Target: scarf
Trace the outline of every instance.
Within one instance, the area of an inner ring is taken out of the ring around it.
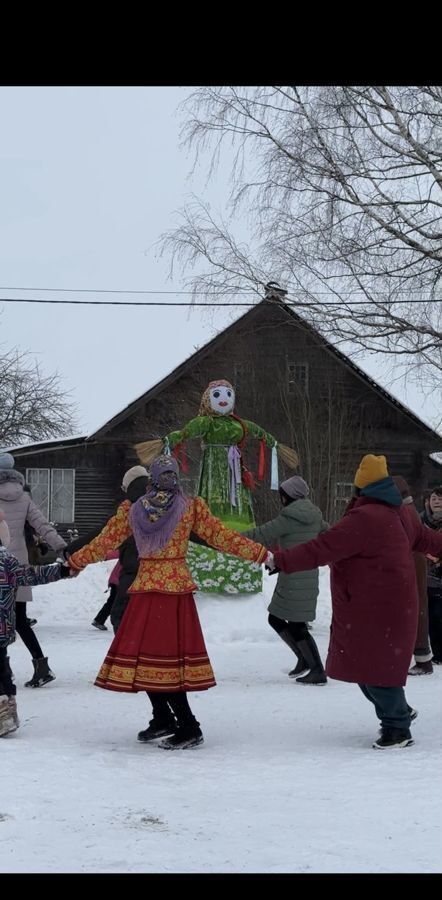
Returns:
[[[150,470],[151,482],[145,494],[132,505],[129,514],[129,520],[140,557],[148,557],[161,550],[168,544],[189,503],[189,498],[184,495],[179,482],[179,468],[176,459],[170,456],[161,456],[152,463]]]
[[[371,483],[360,489],[360,496],[379,501],[394,507],[400,507],[402,504],[402,498],[400,492],[391,476],[388,476]]]

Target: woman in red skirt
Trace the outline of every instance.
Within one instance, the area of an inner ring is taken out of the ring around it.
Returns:
[[[187,692],[206,690],[216,683],[206,648],[193,595],[195,587],[186,563],[186,557],[190,533],[194,532],[212,547],[259,564],[265,561],[267,554],[266,548],[228,529],[212,515],[203,499],[185,497],[180,485],[178,464],[172,456],[161,456],[153,462],[150,470],[151,482],[144,496],[131,505],[129,501],[123,502],[97,538],[68,558],[71,569],[78,571],[90,564],[104,559],[107,553],[118,546],[133,532],[140,560],[138,573],[130,589],[131,600],[94,684],[105,689],[129,693],[146,691],[153,706],[153,717],[147,729],[138,734],[139,741],[146,742],[162,736],[171,735],[159,745],[166,749],[185,748],[203,743],[203,736],[199,725],[192,713],[187,698]]]

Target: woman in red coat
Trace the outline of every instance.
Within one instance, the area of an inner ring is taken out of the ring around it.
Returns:
[[[332,678],[358,684],[366,697],[373,703],[382,727],[380,738],[372,745],[377,748],[405,747],[413,743],[410,732],[410,721],[416,714],[406,702],[404,688],[415,642],[418,613],[418,600],[412,554],[409,549],[442,557],[442,536],[425,529],[417,519],[413,524],[403,512],[401,495],[388,473],[385,457],[369,455],[363,458],[355,478],[356,498],[342,520],[323,535],[298,547],[273,553],[276,569],[286,572],[304,571],[330,564],[333,614],[326,672]]]

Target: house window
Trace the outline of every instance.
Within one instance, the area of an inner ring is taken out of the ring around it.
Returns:
[[[32,494],[32,499],[48,521],[50,517],[49,513],[50,507],[50,469],[40,469],[32,468],[26,470],[26,483],[30,486]]]
[[[288,373],[288,389],[289,393],[294,393],[298,390],[307,391],[308,385],[308,363],[302,362],[298,362],[294,363],[289,363],[287,367]]]
[[[74,484],[75,482],[73,469],[51,469],[51,519],[61,524],[66,523],[72,523],[74,520]]]
[[[32,495],[34,501],[48,521],[56,522],[57,524],[70,523],[74,522],[75,510],[74,498],[75,494],[75,471],[71,469],[52,469],[26,469],[26,479],[31,489]]]

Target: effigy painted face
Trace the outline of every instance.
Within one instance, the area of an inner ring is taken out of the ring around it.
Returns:
[[[221,385],[210,388],[209,400],[211,409],[219,415],[229,415],[233,410],[235,402],[235,392],[233,387]]]

